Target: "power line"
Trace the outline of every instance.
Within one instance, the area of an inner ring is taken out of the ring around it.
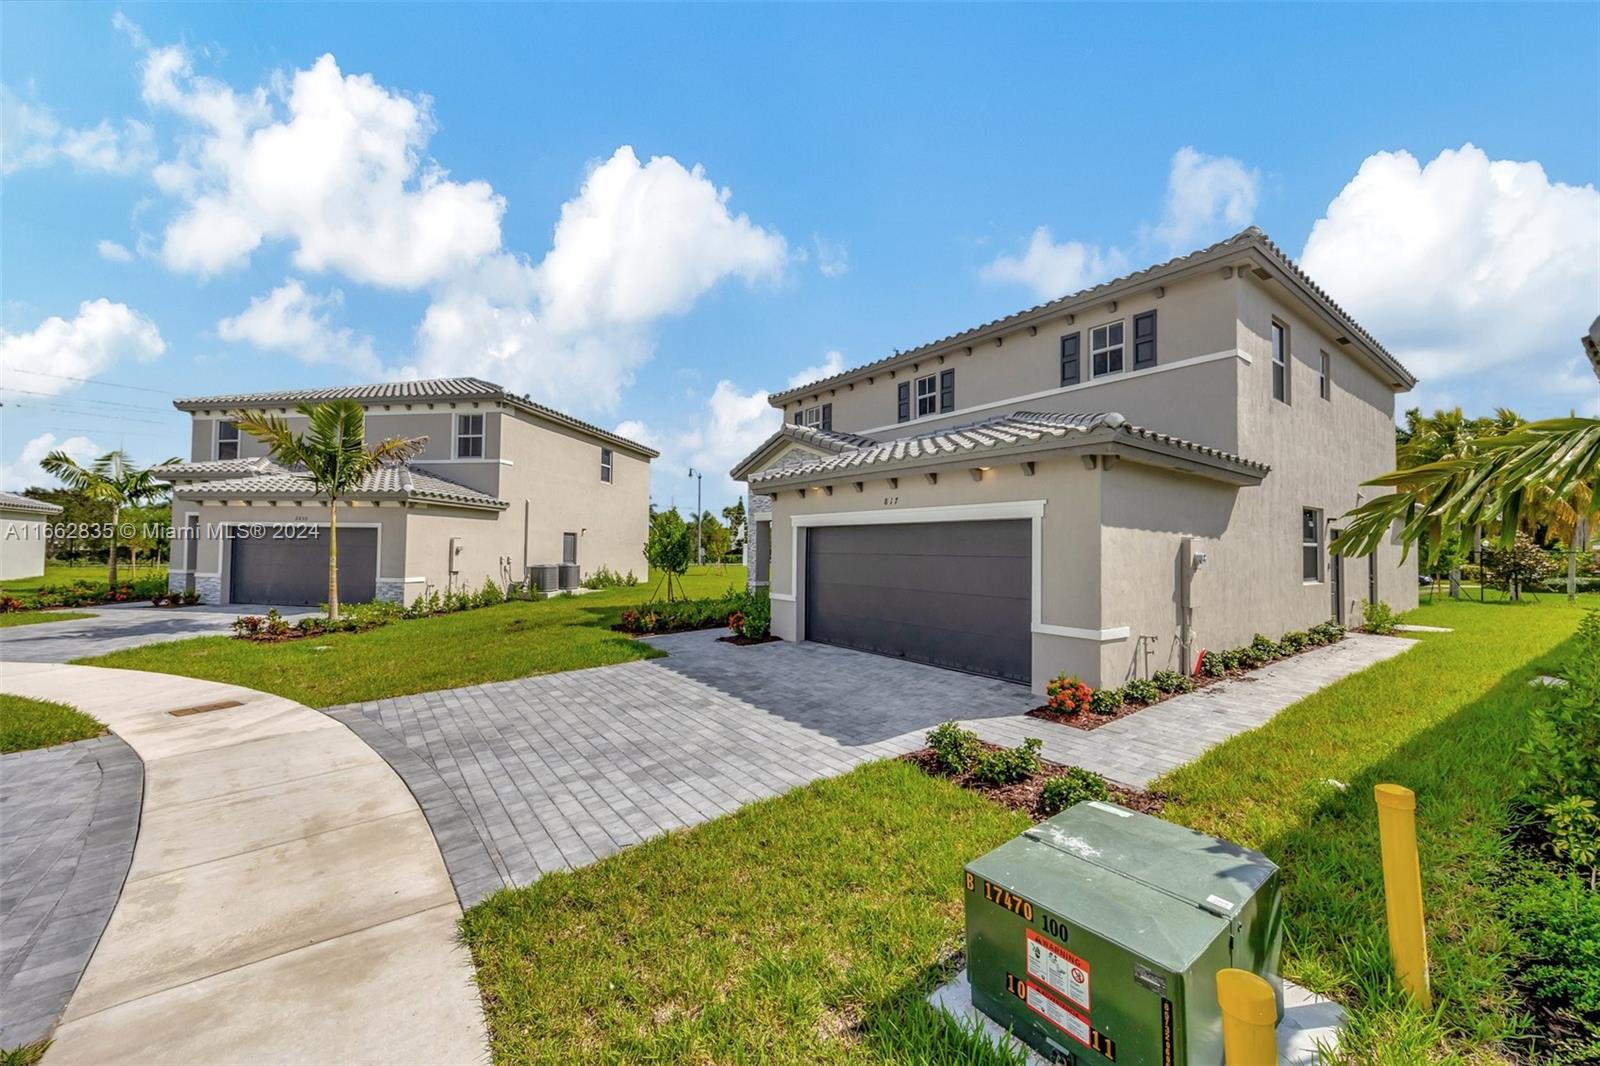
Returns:
[[[94,378],[88,378],[57,374],[37,370],[17,368],[9,368],[12,373],[37,375],[85,384],[147,392],[174,398],[175,394],[154,388],[116,383]]]

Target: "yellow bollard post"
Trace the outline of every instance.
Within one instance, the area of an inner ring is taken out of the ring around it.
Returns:
[[[1276,1034],[1276,1001],[1271,985],[1256,974],[1236,968],[1224,968],[1217,973],[1217,993],[1223,1021],[1224,1063],[1228,1066],[1276,1066],[1278,1061]]]
[[[1387,912],[1389,943],[1397,977],[1402,986],[1422,1008],[1432,1009],[1420,873],[1415,827],[1415,795],[1411,790],[1395,784],[1378,784],[1374,791],[1378,809],[1380,844]]]

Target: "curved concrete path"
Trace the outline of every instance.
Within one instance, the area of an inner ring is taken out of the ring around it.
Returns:
[[[297,703],[253,690],[174,676],[84,667],[6,662],[0,666],[0,689],[70,703],[105,722],[142,757],[146,768],[143,816],[127,883],[44,1059],[45,1066],[79,1063],[480,1063],[488,1060],[487,1039],[469,955],[456,936],[461,910],[428,825],[407,788],[383,760],[342,725]],[[177,715],[172,711],[237,702],[230,706]]]

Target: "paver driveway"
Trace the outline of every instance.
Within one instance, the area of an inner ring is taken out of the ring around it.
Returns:
[[[231,623],[241,614],[266,614],[268,606],[239,604],[177,608],[154,608],[143,602],[74,609],[94,613],[92,618],[40,623],[0,629],[0,661],[61,663],[141,645],[230,632]],[[316,607],[279,607],[280,612],[291,620],[307,614],[321,613]]]
[[[469,906],[503,885],[523,885],[550,871],[582,865],[668,830],[688,826],[853,766],[920,747],[925,730],[950,718],[1015,716],[1038,702],[1020,686],[818,644],[782,642],[742,648],[717,641],[715,631],[656,638],[668,658],[429,693],[328,710],[386,757],[412,788],[435,831],[463,904]]]
[[[1136,788],[1236,733],[1261,725],[1284,707],[1316,689],[1411,647],[1412,641],[1359,635],[1086,732],[1023,715],[1040,700],[1020,686],[825,645],[781,642],[743,648],[720,642],[712,630],[654,639],[669,657],[331,708],[326,712],[351,727],[401,773],[429,819],[463,906],[470,906],[502,886],[527,884],[549,871],[581,866],[665,831],[694,824],[871,760],[920,748],[926,731],[944,720],[961,720],[991,742],[1009,744],[1039,736],[1046,758],[1091,769]]]

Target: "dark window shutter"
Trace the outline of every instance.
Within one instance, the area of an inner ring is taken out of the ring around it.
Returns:
[[[1134,354],[1133,369],[1141,369],[1155,366],[1157,362],[1157,344],[1156,311],[1151,311],[1133,317]]]
[[[826,403],[821,406],[820,425],[822,429],[831,431],[832,427],[831,403]]]
[[[797,410],[794,414],[792,422],[797,425],[802,424],[803,418],[803,410]]]
[[[897,421],[901,422],[908,421],[911,416],[911,395],[909,382],[900,382],[897,389]]]
[[[1080,383],[1080,333],[1074,333],[1061,337],[1061,384],[1065,386]]]
[[[939,404],[941,412],[948,412],[955,409],[955,374],[953,369],[946,369],[940,372],[939,383]]]

